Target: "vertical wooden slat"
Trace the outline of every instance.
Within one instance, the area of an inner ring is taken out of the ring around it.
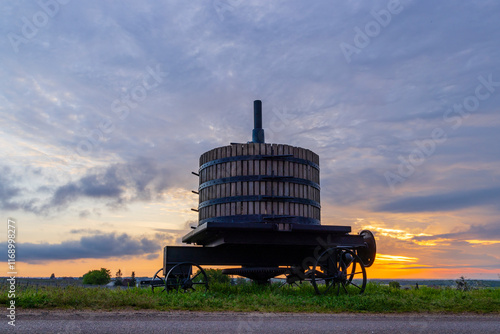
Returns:
[[[293,176],[296,177],[299,175],[299,164],[294,162],[293,167]],[[299,195],[299,185],[295,183],[293,186],[293,197],[298,197]],[[298,217],[299,213],[299,204],[297,203],[293,203],[293,215]],[[293,151],[293,156],[296,158],[300,157],[299,156],[299,148],[294,146]]]
[[[223,164],[218,164],[217,173],[217,179],[219,179],[223,177],[224,173],[224,168]],[[222,190],[223,186],[222,184],[218,184],[217,186],[216,184],[216,197],[218,198],[222,198]],[[218,149],[217,158],[220,159],[224,158],[225,154],[225,149],[226,148],[222,147]],[[223,215],[222,204],[217,204],[216,207],[216,216],[219,217]]]
[[[309,180],[311,180],[311,173],[310,169],[311,167],[307,165],[304,169],[305,172],[304,177],[305,178]],[[307,161],[312,161],[312,157],[311,152],[310,150],[306,150],[305,153],[305,159],[309,160]]]
[[[275,176],[278,176],[279,172],[278,171],[278,160],[274,159],[273,158],[272,165],[272,169],[271,174]],[[278,189],[278,182],[275,180],[273,180],[272,185],[272,195],[275,196],[279,196]],[[279,206],[278,202],[274,201],[272,204],[272,214],[275,215],[279,213],[278,206]],[[276,144],[272,144],[272,155],[278,155],[278,145]]]
[[[266,175],[267,170],[266,167],[266,161],[264,160],[260,160],[260,175]],[[264,181],[260,182],[260,195],[266,195],[266,183],[267,182]],[[260,202],[259,203],[259,209],[260,207],[259,213],[262,214],[266,214],[266,203],[262,201]],[[266,155],[266,144],[259,144],[259,149],[260,155]]]
[[[236,171],[235,169],[236,175],[234,176],[241,176],[242,174],[242,161],[237,161],[236,164]],[[236,182],[236,196],[241,196],[242,194],[242,183],[243,182],[240,181]],[[240,215],[242,214],[241,210],[242,206],[240,201],[235,203],[236,209],[235,213],[236,215]],[[236,147],[236,156],[241,156],[242,154],[242,146],[238,144],[239,145],[235,145]]]
[[[209,175],[210,180],[214,180],[216,178],[216,174],[217,168],[216,170],[217,165],[212,165],[210,168],[210,177]],[[215,207],[214,205],[210,205],[209,213],[210,217],[214,217],[215,215]],[[211,158],[212,161],[217,159],[217,149],[213,149],[212,151]],[[210,187],[210,199],[214,199],[215,197],[215,190],[213,186]]]
[[[286,196],[290,196],[290,183],[286,181],[284,183],[283,195]],[[284,161],[283,166],[283,176],[289,176],[289,163],[288,161]],[[290,215],[290,203],[285,201],[284,206],[284,215]],[[289,152],[289,146],[284,144],[283,149],[283,154],[288,156]]]
[[[248,175],[255,175],[254,168],[254,162],[249,160],[248,165]],[[248,182],[248,195],[253,197],[254,193],[254,181],[250,181],[252,182]],[[248,202],[248,214],[253,216],[254,212],[254,202]],[[253,154],[254,156],[254,144],[249,142],[248,147],[248,155],[252,156]]]
[[[220,179],[222,176],[222,168],[221,164],[217,164],[216,167],[216,179]],[[218,184],[214,186],[215,188],[215,198],[221,198],[221,186],[222,185]],[[221,214],[221,205],[216,203],[215,208],[215,216],[220,218]],[[222,157],[222,153],[223,149],[222,147],[217,149],[216,159],[221,159]]]
[[[296,177],[301,178],[303,178],[303,164],[297,164],[298,166],[298,172],[296,176]],[[302,185],[298,185],[298,193],[297,197],[302,198],[303,198],[303,196]],[[297,150],[298,158],[302,159],[303,157],[303,149],[299,148],[297,148]],[[299,215],[301,215],[300,212],[300,204],[299,207]]]
[[[237,175],[236,170],[237,166],[236,162],[231,162],[231,176],[235,176]],[[230,203],[230,209],[231,215],[235,215],[236,213],[236,204],[237,203],[234,202]],[[231,155],[232,157],[237,156],[237,145],[231,145]],[[231,186],[231,196],[236,196],[236,183],[232,181]]]
[[[224,216],[229,216],[230,214],[230,203],[224,203],[223,205],[222,203],[224,210]],[[230,177],[231,175],[231,164],[230,162],[226,162],[226,177]],[[225,184],[226,192],[226,197],[230,197],[231,195],[231,186],[230,182]],[[226,157],[230,157],[232,153],[232,149],[231,145],[227,146],[226,147]]]
[[[247,176],[248,174],[248,160],[247,162],[246,160],[242,162],[242,175]],[[250,182],[244,181],[246,182],[242,182],[242,195],[244,196],[248,196],[248,183]],[[248,213],[248,201],[244,201],[242,204],[242,209],[241,214],[243,215],[247,215]],[[242,148],[242,155],[247,156],[248,154],[248,144],[244,144]]]
[[[261,175],[260,170],[260,160],[256,159],[254,162],[254,175]],[[259,180],[254,182],[254,187],[253,192],[254,190],[254,195],[260,195],[260,184]],[[260,205],[259,201],[254,201],[254,214],[260,214]],[[260,156],[260,144],[254,143],[253,142],[254,151],[254,155],[258,156],[259,154]]]
[[[210,168],[211,167],[206,167],[205,178],[204,176],[205,182],[209,180],[210,176],[209,174]],[[206,200],[210,200],[210,187],[207,187],[206,190]],[[209,218],[209,206],[205,207],[205,214],[206,218]],[[207,162],[210,161],[211,161],[211,154],[212,150],[211,150],[207,152]]]
[[[266,175],[271,176],[272,174],[273,161],[270,159],[266,159]],[[266,187],[265,194],[268,196],[272,196],[272,181],[266,181]],[[273,205],[272,201],[267,201],[266,206],[266,214],[271,215],[273,212]],[[266,155],[272,155],[272,145],[270,144],[266,144]]]
[[[289,166],[289,171],[288,169],[289,176],[294,177],[295,173],[294,169],[295,163],[290,161]],[[289,183],[289,195],[290,197],[294,197],[295,193],[295,184],[293,183]],[[296,215],[295,214],[295,204],[293,203],[289,203],[289,214],[292,216]],[[293,156],[294,154],[294,147],[290,146],[289,147],[289,154]]]
[[[275,172],[277,176],[283,176],[283,168],[284,164],[283,160],[279,159],[277,163],[277,171]],[[283,191],[284,183],[285,182],[282,181],[278,182],[277,192],[277,196],[284,196]],[[283,215],[284,213],[284,203],[280,201],[277,204],[278,207],[277,212],[278,215]],[[277,155],[283,155],[283,145],[278,145],[277,148]]]

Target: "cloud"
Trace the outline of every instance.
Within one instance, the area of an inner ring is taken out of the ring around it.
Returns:
[[[68,203],[73,202],[83,197],[99,199],[100,198],[109,198],[119,201],[123,194],[126,190],[126,186],[132,181],[123,176],[119,176],[118,172],[121,166],[115,165],[102,170],[103,169],[92,170],[88,172],[88,174],[77,181],[58,187],[55,191],[48,207],[59,207],[68,205]]]
[[[130,163],[115,164],[105,167],[97,167],[88,169],[84,175],[78,179],[59,186],[39,187],[40,193],[45,193],[49,192],[50,196],[43,202],[25,189],[13,186],[14,176],[9,175],[9,169],[4,167],[4,173],[0,174],[0,209],[19,210],[45,215],[57,210],[64,210],[76,202],[86,199],[93,200],[97,203],[103,203],[112,208],[122,207],[137,201],[149,201],[162,198],[163,193],[178,182],[168,168],[160,166],[154,159],[144,158],[139,158]],[[79,215],[82,219],[92,214],[90,210],[84,210]]]
[[[17,209],[20,205],[12,202],[13,198],[17,196],[21,191],[21,189],[17,187],[11,185],[11,179],[9,178],[11,170],[9,167],[3,166],[0,171],[0,208],[7,210]]]
[[[500,187],[489,188],[470,190],[457,191],[433,195],[408,197],[396,200],[389,203],[379,205],[375,210],[389,212],[421,212],[444,211],[454,211],[476,206],[493,205],[497,207],[500,202]]]
[[[457,241],[478,240],[482,241],[493,240],[500,240],[500,223],[485,226],[481,225],[476,225],[470,226],[468,230],[461,232],[439,234],[430,236],[417,236],[413,237],[414,240],[421,241],[441,239],[449,239]]]
[[[121,258],[129,256],[146,256],[149,258],[154,257],[161,250],[165,243],[174,242],[174,237],[164,233],[158,233],[151,237],[134,237],[125,233],[101,233],[100,232],[87,236],[83,236],[78,240],[64,241],[58,244],[38,243],[20,243],[16,245],[16,260],[29,263],[36,263],[59,260],[82,259],[90,258],[94,259]],[[6,249],[6,243],[1,243],[0,248]]]
[[[73,234],[100,234],[101,232],[100,230],[94,229],[86,228],[84,229],[74,229],[70,230],[70,233]]]
[[[9,167],[5,166],[0,166],[0,209],[8,211],[23,210],[29,212],[38,212],[36,205],[39,201],[37,197],[26,198],[21,197],[27,190],[23,187],[17,185],[22,178],[18,175],[13,173]]]

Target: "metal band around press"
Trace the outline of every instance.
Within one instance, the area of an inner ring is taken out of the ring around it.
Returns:
[[[224,223],[270,223],[274,222],[287,223],[303,224],[308,225],[320,225],[320,221],[317,219],[299,216],[279,215],[264,215],[255,214],[251,215],[235,215],[216,217],[212,217],[204,219],[199,221],[199,225],[209,222]]]
[[[240,176],[220,178],[202,183],[199,187],[200,191],[206,188],[214,185],[231,183],[238,182],[257,182],[261,181],[282,182],[286,182],[311,186],[319,190],[320,190],[320,185],[307,179],[291,177],[289,176],[280,176],[258,175],[248,175],[246,176]]]
[[[286,161],[311,166],[319,171],[319,165],[311,161],[306,159],[296,158],[291,155],[248,155],[244,156],[235,156],[217,159],[213,160],[201,165],[199,169],[200,173],[204,169],[210,166],[223,163],[230,162],[240,161],[259,160],[264,160],[271,159],[275,160]]]
[[[252,196],[235,196],[219,198],[205,201],[199,204],[199,209],[212,205],[229,203],[238,202],[259,202],[263,201],[276,202],[287,202],[300,204],[309,205],[319,208],[322,208],[319,202],[308,199],[300,198],[285,196],[275,196],[257,195]]]

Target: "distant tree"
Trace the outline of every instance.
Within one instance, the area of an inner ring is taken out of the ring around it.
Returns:
[[[120,278],[121,280],[122,276],[122,273],[120,268],[117,273],[116,271],[116,278]]]
[[[55,279],[55,275],[53,272],[50,277],[50,279]]]
[[[111,276],[110,270],[103,268],[99,269],[101,270],[93,270],[88,272],[87,274],[83,275],[83,284],[87,284],[102,285],[106,284],[110,282]]]
[[[123,285],[122,276],[123,276],[121,270],[122,269],[119,269],[115,276],[116,276],[115,282],[114,285],[117,286],[121,286]]]
[[[136,280],[135,273],[136,272],[132,271],[130,284],[131,286],[135,286],[136,284]]]

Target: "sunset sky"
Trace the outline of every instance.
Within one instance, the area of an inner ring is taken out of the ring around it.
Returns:
[[[496,1],[263,1],[222,0],[208,1],[96,1],[43,0],[2,2],[0,6],[0,211],[5,227],[0,229],[0,249],[6,250],[8,217],[17,220],[18,276],[81,276],[90,269],[109,268],[113,274],[120,269],[125,275],[150,276],[162,266],[162,247],[181,243],[179,238],[197,224],[197,197],[193,193],[199,180],[190,171],[197,171],[199,155],[213,148],[251,140],[253,100],[262,99],[266,141],[308,148],[320,155],[322,225],[351,225],[354,233],[368,228],[377,236],[378,258],[368,272],[368,278],[455,278],[500,279],[500,2]]]

